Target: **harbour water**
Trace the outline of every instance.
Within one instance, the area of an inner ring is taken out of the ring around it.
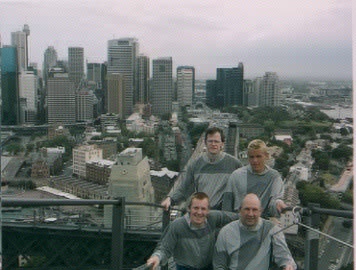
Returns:
[[[336,105],[337,106],[333,106],[332,109],[326,110],[320,110],[323,112],[333,119],[338,119],[353,118],[353,109],[352,105],[349,107],[342,106]]]

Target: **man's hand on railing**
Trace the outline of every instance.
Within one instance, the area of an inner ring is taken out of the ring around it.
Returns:
[[[281,200],[277,200],[276,204],[276,208],[279,213],[281,213],[287,208],[289,207],[284,203],[285,202]]]
[[[170,197],[167,197],[166,199],[162,201],[161,206],[163,206],[166,212],[167,211],[168,211],[170,207],[172,202]]]
[[[158,256],[155,255],[153,256],[148,259],[146,264],[147,264],[148,269],[150,269],[154,270],[159,266],[160,260]]]

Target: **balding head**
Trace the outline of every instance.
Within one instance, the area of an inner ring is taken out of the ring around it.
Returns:
[[[244,198],[241,205],[240,212],[240,220],[242,224],[248,227],[255,227],[257,224],[262,212],[261,203],[257,195],[252,193],[248,193]]]

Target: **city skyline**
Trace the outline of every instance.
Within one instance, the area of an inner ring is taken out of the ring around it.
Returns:
[[[152,60],[161,57],[172,57],[174,74],[177,66],[195,66],[197,79],[215,78],[217,68],[236,67],[240,61],[244,64],[246,78],[261,76],[267,71],[276,72],[281,79],[303,78],[308,79],[335,79],[352,80],[352,38],[351,23],[352,0],[333,1],[329,0],[306,1],[302,0],[281,0],[265,3],[255,0],[249,2],[208,0],[204,1],[181,1],[177,2],[161,1],[148,2],[142,1],[133,1],[122,3],[111,0],[98,2],[89,0],[79,1],[57,1],[51,0],[44,2],[37,0],[7,0],[0,2],[0,16],[2,22],[0,26],[1,44],[10,45],[11,32],[21,31],[24,24],[28,24],[31,32],[29,36],[29,62],[37,62],[42,70],[43,55],[48,46],[54,46],[60,59],[67,59],[68,47],[83,47],[85,60],[89,62],[103,62],[107,60],[107,48],[108,40],[130,37],[137,38],[140,48],[140,52],[145,54]]]

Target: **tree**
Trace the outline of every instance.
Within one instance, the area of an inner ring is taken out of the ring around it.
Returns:
[[[343,126],[340,130],[340,134],[343,136],[347,136],[349,134],[348,130],[344,127]]]
[[[7,151],[15,155],[19,154],[18,153],[23,151],[24,149],[20,143],[12,143],[5,147],[6,151]]]
[[[142,143],[140,143],[139,147],[143,149],[143,154],[151,158],[155,157],[157,147],[156,146],[154,140],[150,139],[152,138],[144,138],[144,139]]]
[[[352,156],[353,152],[352,148],[344,144],[340,144],[339,146],[332,151],[332,158],[333,158],[340,161],[349,161]]]

